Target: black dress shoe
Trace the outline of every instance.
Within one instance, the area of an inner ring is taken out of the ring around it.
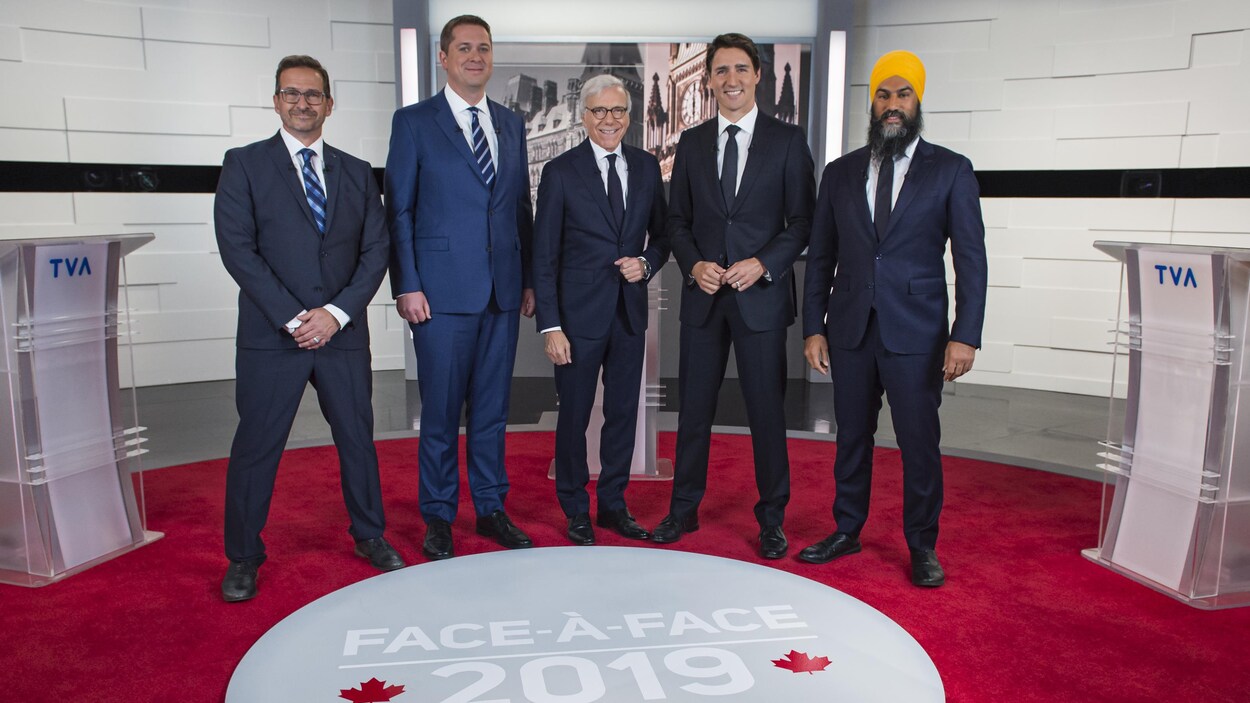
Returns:
[[[945,581],[945,575],[934,550],[911,550],[910,554],[911,560],[911,578],[913,585],[932,588],[942,586]]]
[[[595,544],[595,537],[589,514],[587,513],[580,513],[568,519],[567,536],[573,544],[581,546],[586,546]]]
[[[391,571],[405,567],[405,563],[396,550],[383,538],[370,539],[357,541],[355,545],[355,554],[368,559],[373,567],[385,572]]]
[[[825,539],[802,550],[799,555],[799,559],[814,564],[823,564],[840,557],[860,552],[862,548],[857,536],[841,532],[835,532]]]
[[[450,558],[454,556],[451,525],[445,520],[434,518],[427,523],[426,533],[422,547],[423,555],[432,560],[440,560]]]
[[[247,600],[255,597],[257,592],[257,575],[260,562],[239,562],[231,561],[221,585],[222,598],[227,602],[235,602]]]
[[[528,548],[532,546],[532,542],[528,536],[515,525],[503,510],[499,510],[486,516],[477,517],[476,530],[478,534],[492,537],[501,545],[509,549],[517,549]]]
[[[650,538],[650,533],[641,526],[627,509],[600,511],[597,517],[597,526],[609,528],[626,538],[636,540],[646,540]]]
[[[699,527],[697,517],[680,518],[670,513],[664,517],[661,521],[652,531],[651,540],[657,543],[672,543],[678,541],[683,534],[697,531]]]
[[[759,550],[760,556],[766,559],[778,559],[784,556],[788,550],[788,543],[781,526],[762,527],[759,537]]]

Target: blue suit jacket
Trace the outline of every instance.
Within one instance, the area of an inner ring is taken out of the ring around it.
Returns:
[[[871,308],[876,308],[882,340],[888,350],[898,353],[925,353],[951,339],[980,348],[987,283],[987,266],[978,185],[968,158],[920,140],[892,212],[887,233],[879,243],[869,211],[865,186],[870,158],[867,146],[839,158],[826,167],[820,187],[806,269],[803,314],[804,336],[826,333],[832,346],[852,350],[862,341]],[[948,300],[944,256],[949,239],[955,272],[956,319],[948,328]]]
[[[700,261],[713,261],[724,267],[756,256],[772,277],[772,282],[762,279],[736,296],[744,323],[754,331],[785,329],[794,321],[797,309],[792,265],[808,243],[814,199],[814,164],[802,129],[759,113],[735,202],[727,208],[721,193],[717,162],[718,121],[715,117],[682,133],[677,147],[670,189],[669,234],[674,256],[687,280],[682,296],[681,322],[701,326],[712,306],[713,298],[688,279],[694,265]]]
[[[492,101],[488,105],[498,138],[498,153],[495,158],[496,176],[493,187],[487,185],[442,90],[436,95],[395,112],[386,171],[386,207],[391,236],[390,276],[393,296],[420,291],[426,294],[431,312],[476,313],[486,309],[493,291],[502,310],[518,310],[523,286],[528,288],[532,217],[523,121],[515,114]]]
[[[645,257],[654,276],[668,259],[669,249],[665,232],[666,205],[658,162],[651,153],[623,144],[628,176],[624,227],[619,227],[613,216],[591,143],[587,140],[547,163],[539,187],[535,227],[533,272],[537,306],[537,327],[539,331],[559,325],[568,334],[597,339],[607,333],[616,311],[618,298],[623,295],[630,328],[638,334],[647,328],[647,280],[632,284],[625,282],[613,262],[622,257]]]
[[[214,202],[215,231],[223,264],[240,287],[237,345],[242,348],[265,349],[299,348],[284,325],[302,311],[333,304],[350,316],[351,322],[330,340],[329,346],[342,349],[368,348],[369,340],[366,308],[376,292],[386,271],[387,233],[378,187],[369,164],[326,144],[323,157],[327,200],[326,232],[323,237],[316,228],[301,181],[280,134],[272,138],[227,151]]]

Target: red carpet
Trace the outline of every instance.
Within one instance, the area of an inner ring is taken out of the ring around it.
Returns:
[[[977,461],[946,459],[947,498],[939,547],[949,584],[932,592],[915,589],[906,578],[907,551],[901,535],[900,461],[897,450],[878,451],[871,520],[863,534],[865,552],[819,567],[787,559],[768,564],[835,587],[879,609],[911,633],[929,653],[942,675],[949,701],[1244,701],[1250,699],[1250,667],[1243,652],[1250,633],[1250,608],[1206,613],[1175,602],[1084,560],[1079,551],[1096,543],[1099,487],[1087,481]],[[279,620],[315,598],[377,573],[351,552],[332,449],[313,448],[286,454],[266,538],[271,560],[261,569],[259,598],[242,604],[224,604],[217,589],[225,566],[220,533],[225,460],[212,461],[148,473],[149,525],[168,534],[159,542],[40,590],[0,585],[0,701],[221,701],[234,667],[254,641]],[[699,516],[703,529],[670,547],[755,562],[749,437],[717,436],[712,447],[711,487]],[[546,470],[555,444],[552,433],[513,433],[508,444],[512,482],[509,512],[540,546],[564,546],[563,523]],[[832,443],[790,441],[794,493],[786,525],[793,552],[830,532]],[[411,563],[418,562],[423,527],[416,507],[416,440],[379,442],[391,541]],[[629,490],[630,507],[643,524],[652,525],[666,512],[670,483],[636,483]],[[499,548],[473,533],[471,507],[463,488],[461,513],[454,530],[460,555]],[[627,541],[600,529],[600,544],[625,545]],[[661,456],[672,456],[672,434],[661,436]]]

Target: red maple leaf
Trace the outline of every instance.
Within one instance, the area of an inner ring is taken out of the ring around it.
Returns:
[[[822,671],[832,663],[829,658],[822,656],[811,658],[808,654],[791,650],[788,654],[777,660],[771,660],[776,667],[789,670],[794,673],[805,673],[811,674],[817,671]]]
[[[385,686],[386,681],[380,681],[375,677],[366,682],[362,682],[359,689],[354,688],[348,689],[341,689],[339,697],[355,703],[388,703],[394,697],[404,692],[404,685]]]

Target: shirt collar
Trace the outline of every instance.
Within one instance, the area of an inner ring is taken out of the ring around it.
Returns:
[[[324,143],[323,138],[319,137],[314,143],[306,147],[283,127],[279,132],[290,155],[293,159],[296,158],[300,151],[305,148],[310,148],[324,161]]]
[[[614,151],[610,152],[605,149],[588,138],[586,138],[593,151],[596,161],[597,162],[604,159],[610,154],[617,154],[623,162],[624,159],[623,148],[619,143]]]
[[[484,95],[478,103],[471,105],[465,100],[448,85],[444,89],[445,96],[453,112],[456,113],[466,110],[470,107],[476,107],[482,112],[489,114],[487,97]]]
[[[759,113],[758,104],[755,104],[750,111],[736,122],[731,122],[718,111],[717,115],[718,123],[718,134],[723,133],[730,124],[734,124],[749,134],[753,134],[757,118]]]

